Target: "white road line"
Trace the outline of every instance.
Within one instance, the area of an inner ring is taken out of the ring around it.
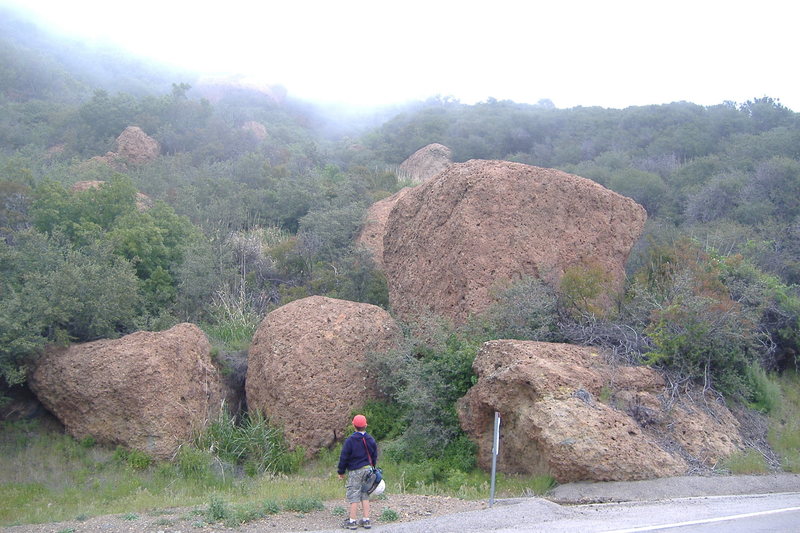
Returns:
[[[607,533],[634,533],[658,530],[686,526],[703,524],[733,520],[795,511],[800,511],[800,507],[791,507],[789,508],[777,509],[773,510],[726,516],[706,519],[675,523],[616,530],[604,532]]]

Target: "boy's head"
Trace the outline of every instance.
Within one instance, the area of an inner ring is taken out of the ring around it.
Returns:
[[[357,431],[364,431],[367,426],[367,420],[365,416],[359,414],[354,417],[352,423]]]

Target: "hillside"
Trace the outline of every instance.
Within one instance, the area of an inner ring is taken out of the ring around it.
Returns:
[[[490,99],[472,106],[441,96],[392,108],[355,112],[297,100],[281,86],[256,87],[237,80],[203,79],[50,35],[5,11],[0,11],[0,407],[3,420],[27,397],[32,372],[47,346],[77,345],[144,332],[162,332],[182,322],[195,323],[211,343],[203,353],[229,381],[244,381],[243,362],[259,325],[270,313],[311,296],[375,305],[398,321],[403,339],[390,349],[358,352],[380,394],[364,407],[388,443],[387,456],[426,467],[421,483],[457,483],[475,469],[477,446],[464,431],[455,404],[480,380],[472,364],[486,341],[526,341],[597,348],[614,368],[650,366],[662,379],[648,400],[669,410],[684,400],[730,405],[745,429],[732,446],[749,459],[754,453],[762,470],[796,470],[800,463],[791,401],[800,360],[800,116],[769,95],[704,107],[688,102],[624,108],[557,108],[547,101],[533,105]],[[561,399],[588,411],[595,399],[616,416],[626,408],[629,427],[670,424],[633,393],[618,402],[613,387],[599,381]],[[441,173],[411,183],[404,161],[417,152],[439,152]],[[333,328],[317,337],[338,340],[345,311],[318,320]],[[337,419],[329,423],[319,448],[329,447],[340,435]],[[327,352],[305,366],[339,371]],[[311,310],[289,320],[303,339]],[[707,472],[718,467],[693,456],[681,464]],[[239,475],[253,465],[232,460]],[[368,232],[373,246],[358,242]]]

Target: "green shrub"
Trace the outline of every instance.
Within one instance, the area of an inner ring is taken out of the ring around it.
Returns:
[[[324,504],[319,498],[305,497],[301,497],[299,498],[289,498],[283,502],[283,507],[285,510],[306,513],[311,511],[324,509]]]
[[[273,500],[264,500],[260,505],[261,509],[265,515],[276,514],[280,512],[281,508],[279,503]]]
[[[115,450],[113,456],[115,461],[125,464],[130,468],[137,471],[145,470],[153,464],[153,458],[147,454],[138,450],[131,450],[118,446]]]
[[[751,396],[748,404],[751,408],[767,414],[773,412],[781,403],[781,389],[779,384],[774,380],[758,365],[750,365],[747,370],[747,377],[750,384]]]
[[[212,495],[210,498],[208,507],[205,514],[208,522],[219,522],[228,519],[231,515],[231,510],[228,504],[218,496]]]
[[[733,474],[759,474],[766,473],[769,469],[764,456],[758,450],[748,449],[746,451],[734,454],[722,462],[723,466]]]
[[[398,520],[400,517],[399,513],[389,508],[383,508],[379,517],[380,522],[392,522]]]
[[[402,407],[397,404],[379,400],[371,400],[365,404],[363,408],[358,412],[351,412],[352,416],[360,413],[365,415],[369,424],[369,431],[376,440],[390,440],[397,437],[406,429],[407,425]]]
[[[800,474],[800,374],[792,371],[788,371],[783,375],[775,378],[780,387],[783,400],[777,408],[770,413],[770,425],[768,437],[770,444],[781,459],[783,470]]]
[[[191,446],[184,445],[179,448],[176,458],[176,464],[177,470],[183,478],[192,480],[201,481],[207,480],[213,477],[213,473],[210,466],[213,458],[209,453]]]

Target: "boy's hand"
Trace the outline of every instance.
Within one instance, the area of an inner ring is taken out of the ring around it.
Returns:
[[[344,474],[338,474],[339,479],[344,479]]]

